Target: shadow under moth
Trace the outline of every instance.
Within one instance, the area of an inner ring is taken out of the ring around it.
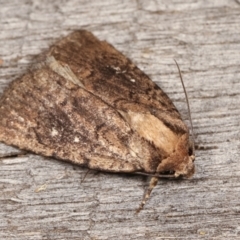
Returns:
[[[81,30],[72,33],[59,41],[38,57],[38,63],[25,74],[12,82],[0,98],[0,141],[10,145],[42,155],[67,161],[96,170],[121,173],[133,173],[151,176],[150,183],[138,211],[142,209],[159,177],[191,177],[194,172],[194,155],[189,138],[189,131],[171,100],[153,81],[127,58],[107,42],[98,40],[94,35],[87,31]]]

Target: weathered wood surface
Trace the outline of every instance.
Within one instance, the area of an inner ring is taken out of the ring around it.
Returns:
[[[130,58],[168,93],[186,120],[187,109],[182,88],[173,58],[177,59],[183,73],[190,103],[198,148],[196,161],[197,171],[192,180],[176,181],[160,181],[145,208],[138,216],[134,214],[141,200],[147,182],[145,177],[102,173],[90,173],[82,184],[81,180],[86,173],[86,169],[52,159],[47,159],[33,154],[17,155],[19,151],[0,144],[0,156],[15,156],[3,158],[0,162],[0,239],[86,239],[240,239],[240,104],[240,3],[236,1],[221,0],[209,1],[142,1],[115,0],[95,1],[91,0],[49,1],[32,0],[14,1],[0,0],[0,57],[3,61],[0,67],[0,94],[8,83],[24,72],[29,67],[34,56],[47,48],[59,38],[74,30],[83,28],[91,31],[101,39],[105,39]]]

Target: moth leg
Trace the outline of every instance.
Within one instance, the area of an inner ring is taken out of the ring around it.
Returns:
[[[136,213],[139,213],[143,208],[147,200],[148,200],[153,189],[157,184],[158,180],[158,177],[152,177],[150,180],[149,186],[148,187],[145,193],[142,201],[139,207],[136,211]]]
[[[94,175],[100,174],[98,173],[100,172],[95,170],[89,169],[88,168],[81,181],[82,184],[84,182],[87,176],[90,172],[93,172],[93,176]]]
[[[83,177],[81,181],[81,183],[83,183],[88,174],[88,173],[92,170],[88,169]]]
[[[21,157],[26,156],[30,153],[29,152],[23,151],[19,152],[13,153],[6,153],[6,155],[2,155],[0,156],[0,160],[2,160],[8,158]]]

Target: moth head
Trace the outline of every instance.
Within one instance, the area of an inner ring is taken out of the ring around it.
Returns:
[[[190,143],[189,142],[188,151],[188,155],[182,154],[182,158],[184,158],[182,162],[178,168],[177,166],[178,171],[175,171],[174,176],[177,177],[181,176],[189,178],[190,176],[191,178],[195,171],[195,164],[194,166],[195,157],[194,146]],[[181,151],[184,152],[186,151]]]
[[[175,171],[174,174],[175,177],[188,177],[186,178],[192,177],[193,173],[194,175],[195,169],[194,163],[195,157],[196,156],[192,155],[190,156],[186,156],[183,162],[183,164],[181,164],[178,166],[177,166]]]
[[[174,178],[181,177],[185,177],[189,178],[190,177],[194,174],[195,170],[194,161],[195,159],[194,150],[189,142],[189,135],[186,133],[180,137],[177,143],[174,151],[166,158],[162,160],[157,169],[157,173],[161,174],[159,175],[165,174],[176,177]]]

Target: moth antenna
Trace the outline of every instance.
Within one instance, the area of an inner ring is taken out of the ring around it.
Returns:
[[[191,126],[191,132],[192,132],[191,136],[193,144],[192,149],[193,155],[195,155],[195,140],[192,121],[191,115],[190,106],[187,94],[183,80],[179,65],[178,64],[176,60],[174,59],[175,62],[177,66],[180,78],[183,88],[187,104],[188,109],[188,113]]]
[[[167,179],[171,178],[176,179],[175,175],[173,174],[151,174],[140,172],[133,172],[133,174],[135,174],[145,176],[151,177],[164,178],[169,178]]]

